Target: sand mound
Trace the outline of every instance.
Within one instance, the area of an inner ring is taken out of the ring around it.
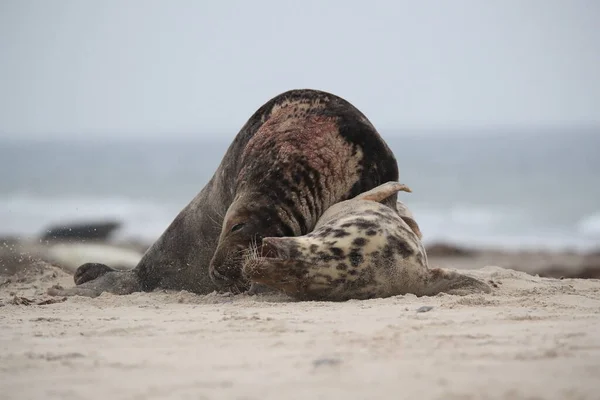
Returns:
[[[48,305],[45,290],[53,285],[72,286],[72,277],[47,263],[36,263],[11,276],[0,276],[0,385],[3,399],[69,398],[103,399],[158,398],[212,398],[260,399],[329,398],[359,399],[382,398],[447,399],[503,398],[586,399],[598,398],[600,364],[600,280],[542,278],[507,269],[488,267],[462,272],[490,283],[495,291],[488,295],[417,297],[410,295],[383,299],[337,303],[292,301],[283,295],[255,296],[194,295],[186,292],[137,293],[127,296],[102,295],[94,299],[75,297]]]

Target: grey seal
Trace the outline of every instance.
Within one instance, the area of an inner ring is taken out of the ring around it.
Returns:
[[[250,280],[282,291],[298,299],[341,301],[352,299],[380,298],[411,293],[418,296],[433,295],[443,292],[451,294],[464,294],[490,291],[489,286],[479,280],[448,270],[429,268],[426,252],[421,240],[422,234],[414,217],[403,202],[397,202],[395,209],[384,203],[399,191],[411,192],[407,186],[396,182],[388,182],[356,197],[336,204],[324,212],[311,233],[297,237],[268,237],[263,239],[262,251],[269,253],[266,257],[257,251],[249,257],[244,267],[244,273]]]

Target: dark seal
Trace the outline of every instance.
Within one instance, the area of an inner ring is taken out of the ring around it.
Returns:
[[[335,203],[354,197],[383,183],[398,180],[398,167],[394,155],[365,115],[344,99],[329,93],[313,90],[291,90],[275,97],[258,109],[242,128],[231,144],[213,177],[193,200],[184,208],[161,236],[148,250],[133,271],[120,272],[98,264],[83,264],[76,274],[76,287],[67,289],[55,288],[49,292],[55,295],[79,295],[96,296],[105,291],[118,294],[165,289],[186,290],[200,294],[209,293],[217,289],[239,292],[249,289],[249,283],[242,274],[242,267],[249,248],[256,249],[265,237],[298,236],[311,231],[325,210]]]

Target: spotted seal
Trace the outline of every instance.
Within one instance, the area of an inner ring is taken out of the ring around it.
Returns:
[[[167,229],[147,251],[134,269],[126,272],[116,271],[104,264],[90,263],[80,266],[75,276],[76,287],[67,289],[57,288],[51,290],[50,294],[95,296],[105,291],[118,294],[165,289],[186,290],[200,294],[210,293],[216,289],[240,292],[247,290],[249,285],[241,272],[246,251],[252,243],[260,243],[264,237],[296,236],[311,232],[324,211],[334,204],[353,197],[386,182],[398,179],[398,167],[394,155],[366,116],[346,100],[327,92],[306,89],[288,91],[273,98],[256,111],[237,134],[212,178],[193,200],[181,211]]]
[[[252,281],[278,289],[298,299],[343,301],[350,299],[363,299],[392,296],[410,293],[420,296],[440,293],[459,294],[490,291],[489,286],[475,279],[452,271],[428,268],[427,255],[421,241],[421,232],[412,214],[404,204],[398,201],[395,209],[389,206],[390,198],[399,191],[411,192],[407,186],[396,182],[388,182],[353,198],[334,205],[324,212],[311,233],[297,237],[267,237],[263,239],[263,251],[270,249],[269,256],[250,256],[244,267],[244,273]]]

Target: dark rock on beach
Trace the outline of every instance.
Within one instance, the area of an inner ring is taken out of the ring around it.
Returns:
[[[476,252],[456,245],[441,243],[435,243],[426,247],[427,254],[431,256],[450,257],[466,257],[473,256]]]
[[[103,241],[108,240],[111,235],[121,226],[121,223],[117,221],[107,221],[103,222],[76,223],[68,224],[63,224],[52,226],[45,230],[45,234],[40,238],[45,241],[54,241],[59,240],[63,241],[70,240],[78,240],[83,241],[96,240]]]

